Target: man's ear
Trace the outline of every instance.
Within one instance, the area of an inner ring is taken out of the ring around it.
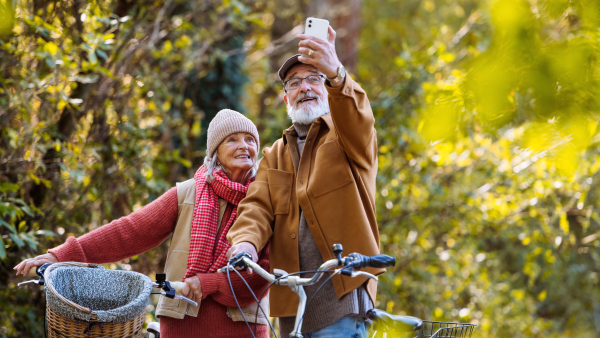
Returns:
[[[288,103],[288,99],[285,93],[284,95],[284,99],[283,97],[285,104],[286,102],[286,106]]]

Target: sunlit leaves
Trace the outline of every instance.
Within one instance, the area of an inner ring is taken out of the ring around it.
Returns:
[[[595,209],[600,202],[597,197],[598,163],[598,61],[597,26],[590,25],[596,14],[578,14],[583,3],[550,0],[539,2],[508,0],[459,4],[474,19],[457,22],[443,15],[455,12],[456,5],[438,1],[431,4],[419,3],[424,12],[378,10],[375,1],[365,7],[377,24],[377,29],[367,27],[362,43],[370,49],[362,49],[359,73],[375,111],[380,146],[377,206],[383,251],[397,255],[404,265],[391,276],[381,276],[380,308],[394,302],[394,312],[441,320],[470,321],[477,324],[480,336],[573,336],[596,329],[579,317],[584,313],[591,322],[591,309],[598,301],[596,267],[600,261],[596,251],[600,223]],[[386,20],[386,14],[394,11],[395,16],[405,18],[400,26]],[[398,277],[402,279],[401,287],[390,287]]]

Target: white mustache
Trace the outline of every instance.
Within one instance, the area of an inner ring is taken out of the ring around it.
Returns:
[[[294,103],[294,106],[297,106],[300,101],[307,98],[313,98],[317,99],[318,103],[320,101],[320,97],[316,94],[311,92],[304,92],[306,93],[301,93],[296,99]]]

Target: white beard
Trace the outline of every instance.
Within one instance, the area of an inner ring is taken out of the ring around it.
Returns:
[[[330,112],[327,98],[328,94],[325,90],[324,96],[326,97],[323,99],[316,94],[309,92],[303,94],[299,94],[295,101],[293,105],[287,104],[287,112],[293,123],[307,124],[311,124],[317,117],[322,116]],[[309,105],[303,105],[299,108],[299,101],[308,97],[315,98],[317,101],[317,105],[315,106],[311,104]]]

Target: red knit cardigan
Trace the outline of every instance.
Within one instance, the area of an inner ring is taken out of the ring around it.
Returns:
[[[65,243],[47,251],[56,255],[60,262],[73,261],[101,264],[115,262],[144,252],[156,246],[166,239],[174,230],[177,221],[178,209],[177,189],[172,188],[157,199],[134,213],[113,221],[78,238],[69,237]],[[227,307],[237,307],[225,274],[211,273],[198,273],[202,290],[202,300],[197,317],[185,316],[183,320],[160,316],[161,338],[205,337],[251,337],[250,331],[244,322],[234,322],[226,315]],[[254,299],[242,280],[235,273],[230,275],[233,288],[240,306],[246,306],[253,303]],[[242,275],[258,298],[268,286],[268,282],[256,273],[250,275],[243,271]],[[267,246],[261,253],[258,262],[265,270],[269,271],[269,250]],[[257,325],[257,337],[268,337],[268,327],[264,325]],[[254,330],[254,323],[250,326]]]

